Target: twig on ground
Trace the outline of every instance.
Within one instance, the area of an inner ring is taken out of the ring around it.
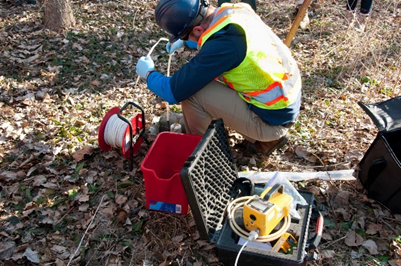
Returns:
[[[322,165],[323,166],[324,166],[326,172],[330,180],[330,182],[332,185],[337,187],[333,181],[329,172],[327,168],[327,165],[322,161],[320,157],[315,154],[311,152],[310,153],[318,159]]]
[[[384,219],[394,222],[401,224],[401,220],[400,222],[399,220],[387,217],[381,217]]]
[[[385,219],[381,218],[383,217],[379,218],[379,221],[383,223],[389,227],[397,236],[398,234],[398,233],[390,224],[383,220]]]
[[[58,220],[54,226],[55,226],[61,222],[66,216],[68,214],[75,208],[74,206],[72,207]]]
[[[99,209],[102,203],[105,196],[106,195],[103,195],[99,204],[92,218],[92,219],[87,228],[85,231],[85,232],[81,239],[77,248],[74,253],[70,258],[69,262],[68,262],[67,266],[69,266],[72,260],[75,256],[77,252],[78,252],[85,237],[94,220]]]
[[[346,238],[346,236],[342,237],[326,244],[322,245],[321,249],[322,247],[322,249],[325,248],[326,248],[342,240]]]
[[[137,251],[133,249],[133,245],[131,243],[131,247],[132,253],[129,265],[130,266],[132,265],[133,259],[136,252]],[[135,245],[136,247],[137,242],[136,240]]]

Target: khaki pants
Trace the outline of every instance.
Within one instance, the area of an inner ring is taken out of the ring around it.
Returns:
[[[221,83],[216,81],[212,81],[194,95],[182,102],[182,107],[184,118],[186,133],[198,135],[203,135],[213,119],[222,118],[225,125],[243,135],[248,140],[252,142],[258,141],[267,142],[276,140],[287,134],[288,128],[281,126],[271,126],[262,121],[255,113],[248,109],[248,105],[245,101],[241,99],[236,91],[229,88]]]

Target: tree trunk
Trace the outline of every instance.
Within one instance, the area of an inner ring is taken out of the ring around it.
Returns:
[[[75,18],[74,18],[69,0],[44,0],[44,23],[45,27],[57,32],[61,32],[75,24]]]

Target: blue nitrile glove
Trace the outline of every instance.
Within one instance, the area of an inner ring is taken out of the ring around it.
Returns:
[[[138,61],[138,62],[136,66],[136,73],[143,78],[145,78],[146,79],[148,72],[154,70],[154,64],[153,60],[149,57],[141,57]]]
[[[184,46],[184,41],[180,39],[175,42],[171,44],[170,42],[167,43],[166,48],[167,52],[170,54],[174,53],[176,50]]]
[[[191,40],[187,40],[185,43],[188,48],[192,50],[196,50],[198,49],[198,45],[197,42]]]

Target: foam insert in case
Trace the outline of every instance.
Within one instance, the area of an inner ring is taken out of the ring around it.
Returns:
[[[225,128],[222,119],[213,121],[193,152],[186,161],[180,173],[181,180],[194,218],[201,237],[202,238],[216,244],[217,253],[220,262],[227,266],[233,265],[241,246],[237,244],[239,238],[232,230],[225,218],[226,208],[230,201],[238,197],[240,191],[233,185],[238,176],[238,172],[236,168]],[[301,217],[298,221],[292,220],[288,231],[297,238],[297,245],[291,254],[284,254],[250,246],[245,247],[239,258],[238,265],[305,265],[307,260],[308,234],[314,198],[312,193],[304,191],[299,191],[309,204],[297,207]]]

